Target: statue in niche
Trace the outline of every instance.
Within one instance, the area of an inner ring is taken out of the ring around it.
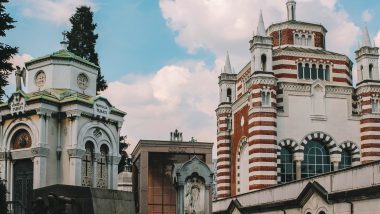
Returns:
[[[189,178],[188,178],[186,182],[184,192],[185,196],[184,205],[185,210],[185,214],[204,214],[205,212],[205,186],[204,182],[202,178],[197,176],[193,176]]]
[[[22,90],[22,82],[25,87],[26,77],[26,69],[24,68],[21,70],[19,66],[16,66],[15,76],[16,82],[16,91]]]

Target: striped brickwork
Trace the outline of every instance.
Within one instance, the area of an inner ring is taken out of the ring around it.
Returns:
[[[306,52],[303,57],[290,55],[278,54],[273,57],[273,70],[279,82],[299,82],[298,71],[298,64],[301,63],[304,68],[306,63],[309,64],[311,70],[312,65],[315,64],[318,70],[319,65],[322,65],[324,69],[329,65],[330,75],[329,82],[336,84],[338,86],[352,86],[352,75],[350,74],[350,70],[351,66],[349,61],[342,56],[341,59],[333,59],[337,57],[332,55],[331,58],[326,57],[326,55],[321,56],[321,58],[313,57],[312,56],[308,57]],[[306,80],[302,79],[302,81],[308,81],[312,82],[315,80]]]
[[[373,98],[378,96],[380,92],[380,84],[374,83],[371,85],[363,86],[358,88],[357,92],[359,99],[360,112],[361,116],[360,122],[361,146],[361,159],[362,163],[367,163],[373,161],[380,160],[380,115],[377,110],[371,109],[373,108],[372,103]]]
[[[216,111],[218,128],[217,126],[217,172],[216,170],[217,176],[217,198],[223,198],[231,196],[231,138],[230,133],[227,129],[228,118],[231,118],[231,108],[229,105],[219,106]]]
[[[256,76],[251,87],[251,101],[248,119],[249,128],[248,133],[249,153],[250,157],[249,180],[249,190],[257,190],[277,184],[277,149],[276,138],[277,134],[276,127],[276,95],[275,82],[274,78],[264,79],[259,79],[261,78]],[[268,89],[270,93],[270,107],[262,107],[262,101],[263,91],[267,93]]]

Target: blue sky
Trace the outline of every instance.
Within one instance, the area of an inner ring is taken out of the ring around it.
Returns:
[[[96,49],[99,54],[102,71],[111,86],[103,95],[110,99],[115,105],[128,112],[122,133],[127,134],[134,145],[139,139],[167,139],[170,132],[177,128],[184,132],[184,137],[189,139],[193,136],[201,141],[216,141],[215,115],[214,111],[217,106],[218,96],[217,76],[223,64],[228,49],[233,67],[238,71],[249,59],[248,42],[257,25],[258,11],[262,9],[266,25],[285,20],[285,0],[163,0],[12,0],[6,6],[7,10],[17,22],[15,29],[8,31],[5,43],[19,47],[19,56],[15,58],[15,62],[19,63],[26,59],[37,57],[59,50],[62,37],[61,32],[70,29],[68,20],[78,6],[82,4],[91,5],[94,9],[94,16],[99,36]],[[380,12],[380,2],[376,0],[297,0],[297,19],[324,24],[329,31],[327,43],[328,49],[347,54],[354,62],[354,51],[360,38],[362,25],[368,23],[370,35],[380,43]]]

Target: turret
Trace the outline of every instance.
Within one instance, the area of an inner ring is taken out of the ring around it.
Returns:
[[[363,34],[362,43],[357,51],[355,51],[356,56],[357,68],[358,80],[358,84],[359,84],[364,81],[379,80],[379,73],[378,64],[379,54],[378,52],[379,48],[375,47],[371,44],[371,40],[368,31],[367,26],[365,26],[363,30]]]
[[[272,38],[266,34],[264,22],[263,17],[261,11],[260,12],[259,20],[257,28],[257,33],[250,42],[251,60],[251,70],[254,72],[272,72]]]
[[[232,71],[231,65],[228,52],[227,52],[225,64],[221,74],[219,77],[220,97],[220,103],[231,103],[235,101],[236,97],[236,90],[235,86],[236,74],[233,74]]]
[[[287,5],[287,9],[288,21],[295,21],[296,19],[296,4],[295,0],[288,0],[286,4]]]

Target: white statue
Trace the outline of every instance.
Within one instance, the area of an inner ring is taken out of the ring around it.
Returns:
[[[188,179],[185,185],[185,214],[204,214],[205,207],[204,206],[204,202],[205,186],[203,181],[197,177],[193,177],[189,179]]]
[[[22,83],[21,83],[22,81],[24,86],[25,86],[26,78],[26,71],[25,67],[21,70],[19,66],[16,66],[15,76],[16,82],[16,91],[22,90]]]

